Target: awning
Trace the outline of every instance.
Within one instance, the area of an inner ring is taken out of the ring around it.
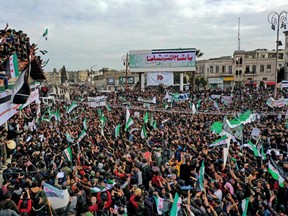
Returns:
[[[266,81],[265,83],[268,85],[276,85],[276,82],[272,81]]]
[[[254,87],[258,86],[257,85],[256,81],[249,81],[249,80],[245,82],[245,85],[249,85]]]

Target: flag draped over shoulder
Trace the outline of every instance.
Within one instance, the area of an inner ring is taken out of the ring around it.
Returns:
[[[11,102],[14,104],[25,104],[30,95],[31,91],[29,82],[30,66],[29,64],[29,66],[25,68],[19,76],[14,86],[13,93],[11,97]]]
[[[61,190],[53,186],[46,183],[43,184],[44,191],[48,200],[52,208],[55,209],[63,208],[67,206],[69,202],[69,194],[67,189],[65,190]]]
[[[18,61],[17,54],[15,53],[13,54],[9,57],[9,58],[6,63],[5,72],[6,75],[12,78],[18,77],[19,75],[18,65]]]

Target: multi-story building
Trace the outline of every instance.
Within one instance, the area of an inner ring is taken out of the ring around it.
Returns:
[[[61,83],[61,75],[59,71],[56,71],[56,69],[54,69],[53,72],[45,72],[44,74],[46,78],[46,82],[50,84],[56,84],[56,85]]]
[[[275,85],[277,81],[275,76],[276,70],[275,63],[276,65],[276,51],[274,50],[270,51],[266,49],[259,49],[251,51],[239,50],[234,52],[233,57],[227,56],[223,57],[197,61],[196,72],[196,76],[200,77],[204,77],[208,82],[210,88],[226,88],[236,86],[248,85],[259,86],[264,86]],[[279,50],[278,55],[278,70],[284,66],[284,50]]]

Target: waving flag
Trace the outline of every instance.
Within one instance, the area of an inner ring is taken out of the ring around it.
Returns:
[[[280,174],[278,170],[269,162],[268,165],[268,171],[275,180],[278,180],[280,186],[283,187],[284,185],[284,180],[285,180]]]
[[[7,61],[5,69],[5,74],[10,77],[13,78],[18,77],[20,74],[18,69],[19,65],[18,67],[18,61],[17,54],[15,53],[11,55]]]
[[[132,118],[130,117],[130,113],[127,105],[126,110],[126,118],[125,131],[134,123]]]
[[[144,123],[147,124],[149,119],[149,115],[148,112],[146,112],[143,118]]]
[[[177,192],[176,191],[175,195],[171,210],[169,215],[172,216],[177,216],[180,209],[181,208],[182,200],[179,196]]]
[[[61,190],[53,186],[46,183],[44,183],[43,186],[44,189],[43,189],[50,204],[53,209],[57,209],[66,207],[68,205],[69,201],[69,193],[67,189],[65,190]]]
[[[68,113],[69,114],[73,109],[77,107],[77,103],[76,102],[72,102],[71,104],[66,111],[66,113]]]
[[[205,190],[204,185],[204,178],[205,172],[204,161],[202,161],[202,162],[199,173],[199,178],[197,180],[197,191],[203,191]]]
[[[25,104],[30,95],[31,91],[29,82],[30,70],[30,64],[19,76],[14,86],[13,93],[11,97],[11,102],[14,104]]]
[[[241,203],[242,212],[242,216],[246,216],[247,214],[248,207],[249,201],[249,197],[248,197],[244,199],[243,199]]]
[[[68,161],[72,162],[72,150],[70,146],[69,147],[63,150],[63,152],[67,160],[70,160]]]
[[[226,120],[228,124],[228,125],[230,128],[234,128],[240,126],[241,124],[245,124],[250,123],[256,120],[256,114],[253,114],[252,111],[249,110],[244,113],[239,115],[239,117],[229,121],[230,120]]]
[[[84,130],[87,130],[88,129],[87,125],[87,121],[85,117],[83,121],[83,126]]]
[[[164,199],[158,196],[154,196],[155,201],[158,215],[162,215],[163,214],[162,210],[163,210],[164,203]]]
[[[44,37],[46,41],[48,38],[48,27],[42,35],[43,39]]]
[[[79,143],[87,134],[85,130],[82,130],[82,131],[79,136],[77,140],[77,143]]]
[[[119,123],[115,128],[115,131],[114,135],[115,133],[115,137],[116,139],[119,135],[120,137],[120,130],[121,126]]]
[[[147,138],[147,134],[145,125],[142,126],[141,135],[142,140],[143,139]]]
[[[261,157],[261,155],[256,146],[250,141],[248,141],[248,144],[244,144],[243,147],[246,147],[253,151],[255,157]]]
[[[212,133],[216,134],[220,134],[221,133],[223,129],[222,130],[223,126],[223,123],[218,121],[216,122],[215,122],[211,125],[210,129],[212,132]]]
[[[227,142],[228,140],[226,135],[224,136],[223,136],[219,139],[214,142],[208,146],[209,148],[221,146],[222,148],[222,146],[227,147]]]

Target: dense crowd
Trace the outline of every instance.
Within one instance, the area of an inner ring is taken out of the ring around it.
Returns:
[[[36,52],[38,49],[36,43],[30,43],[30,39],[26,33],[21,30],[18,31],[14,29],[9,28],[7,23],[6,26],[3,30],[0,30],[0,71],[1,71],[0,75],[0,79],[4,80],[5,89],[8,89],[8,82],[10,78],[11,78],[7,72],[9,69],[9,60],[10,56],[16,53],[18,61],[18,70],[21,72],[25,67],[28,63],[28,57],[30,56],[30,60],[35,62],[36,64],[41,65],[43,60],[41,58]]]
[[[107,103],[112,108],[100,107],[92,108],[87,105],[87,96],[93,97],[102,94],[85,86],[69,87],[71,101],[77,101],[77,107],[67,114],[69,103],[58,100],[52,105],[33,103],[9,120],[8,131],[3,126],[0,133],[1,151],[1,159],[5,164],[8,157],[13,159],[2,172],[4,180],[0,196],[0,215],[138,215],[222,215],[288,215],[288,158],[287,154],[288,142],[286,122],[286,107],[272,108],[266,105],[266,101],[273,94],[271,90],[250,88],[219,90],[205,90],[189,95],[189,99],[169,102],[164,98],[171,89],[160,86],[141,93],[132,91],[121,91],[107,94]],[[257,113],[259,117],[250,123],[242,125],[243,139],[233,139],[230,144],[227,162],[224,168],[223,147],[210,148],[209,145],[219,138],[210,128],[213,123],[218,121],[223,122],[224,118],[230,119],[248,110]],[[69,204],[62,208],[53,208],[44,189],[44,183],[69,192]],[[279,183],[268,171],[268,165],[272,161],[284,179]],[[250,141],[262,148],[264,153],[258,157],[248,148],[242,146]],[[156,97],[156,105],[150,104],[150,108],[144,107],[137,97],[150,98]],[[234,96],[231,103],[222,102],[218,99],[211,99],[212,94]],[[134,122],[128,129],[125,128],[127,112],[125,107],[129,107],[129,111]],[[261,134],[257,140],[252,139],[251,132],[253,128],[260,128]],[[70,146],[72,153],[71,161],[62,152]],[[16,147],[12,150],[6,147],[8,140],[16,141]],[[192,114],[190,103],[198,104],[196,114]],[[287,98],[287,91],[279,91],[278,97]],[[51,117],[51,111],[58,111],[60,118]],[[77,143],[78,138],[84,129],[86,136]],[[141,129],[145,125],[147,136],[143,136]],[[115,127],[120,124],[120,133],[116,135]],[[243,208],[243,200],[247,200],[248,209]],[[146,113],[150,114],[148,122],[143,120]],[[204,180],[201,175],[201,166],[204,165]],[[219,102],[216,110],[213,101]],[[201,180],[205,184],[201,188]],[[36,114],[40,108],[40,115]],[[83,124],[85,118],[87,126]],[[164,108],[166,103],[170,106]]]

